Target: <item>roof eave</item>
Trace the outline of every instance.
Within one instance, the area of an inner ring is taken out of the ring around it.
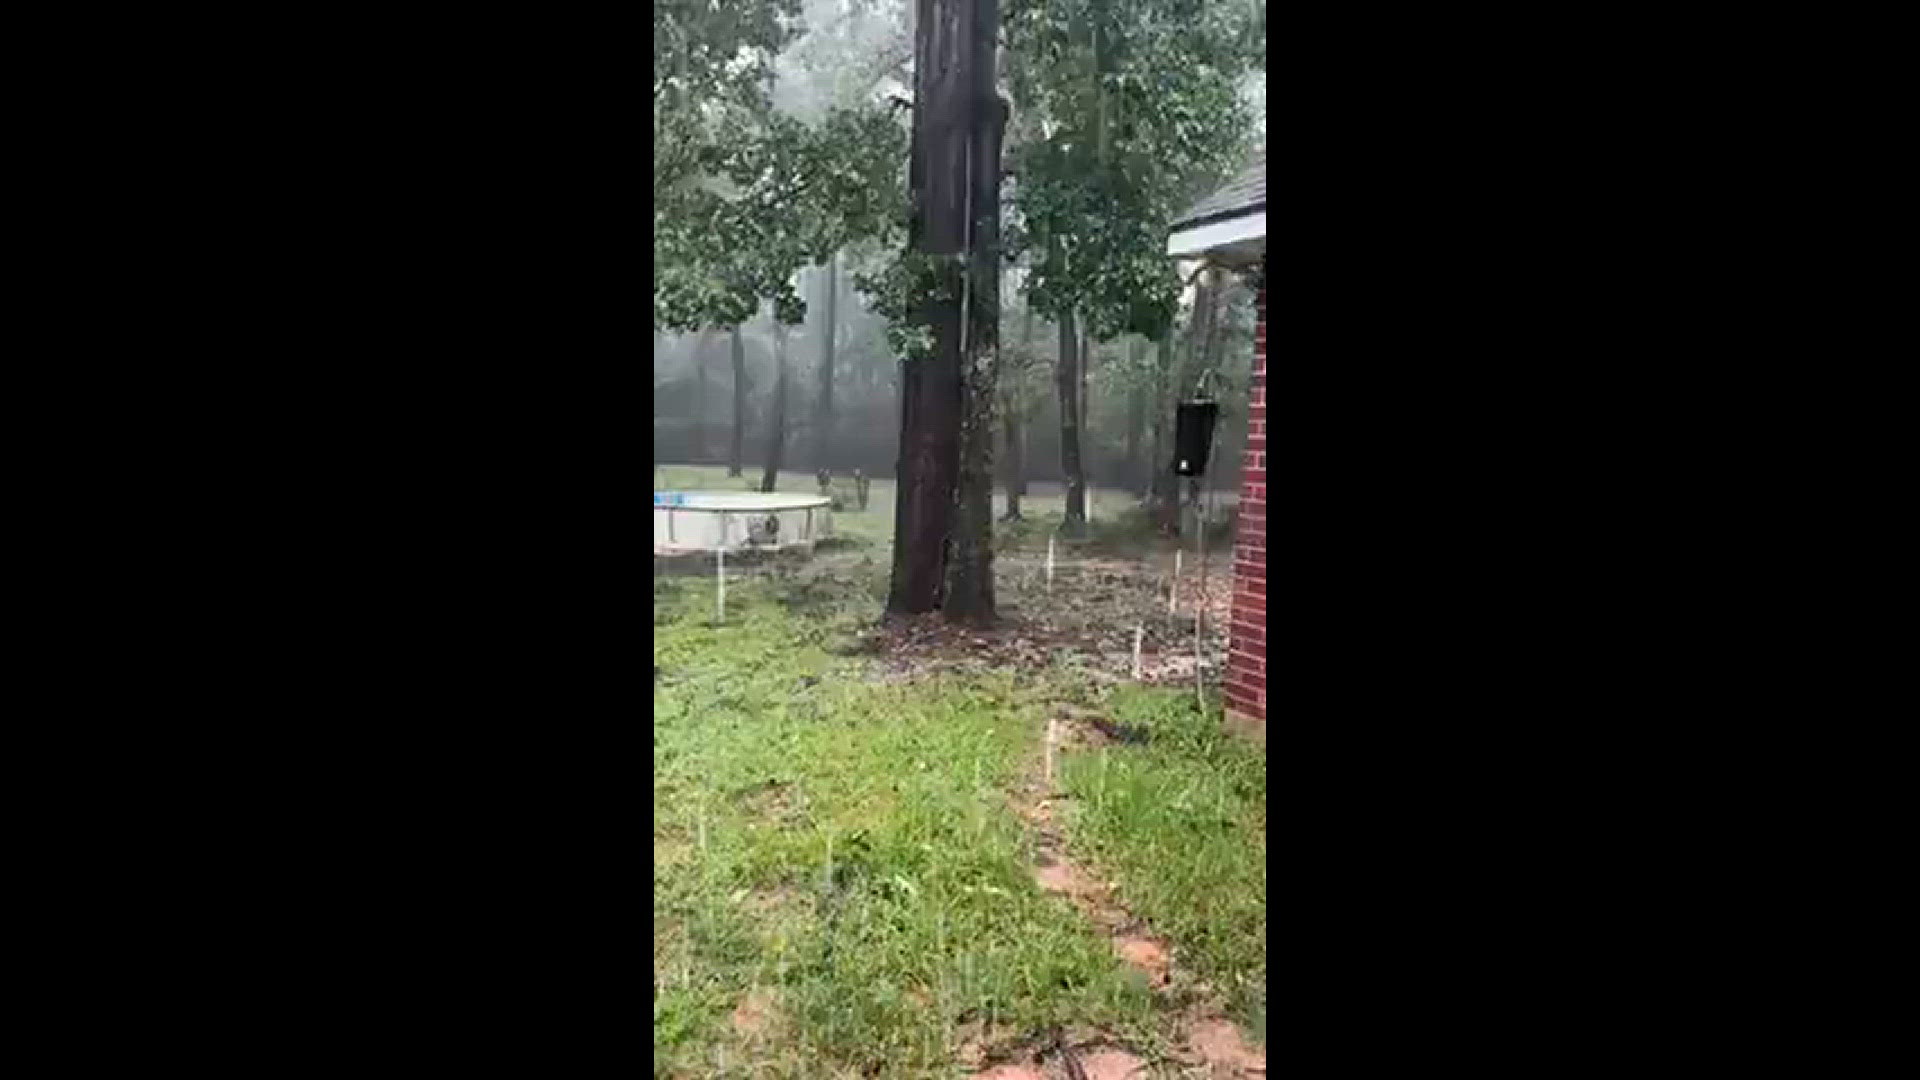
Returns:
[[[1167,255],[1177,258],[1210,258],[1227,266],[1257,260],[1264,254],[1266,231],[1266,215],[1263,206],[1259,211],[1195,225],[1184,225],[1173,230],[1168,237]]]

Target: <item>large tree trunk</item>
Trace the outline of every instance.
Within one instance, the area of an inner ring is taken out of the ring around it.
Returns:
[[[760,487],[761,492],[770,493],[776,491],[777,477],[783,463],[788,387],[787,328],[775,317],[773,324],[775,347],[776,378],[768,428],[768,440],[765,467]]]
[[[836,356],[837,286],[838,253],[830,257],[823,270],[824,320],[818,389],[814,413],[814,448],[812,465],[817,469],[829,469],[833,467],[834,372]]]
[[[1078,353],[1079,337],[1075,329],[1075,314],[1069,310],[1061,316],[1059,324],[1059,352],[1056,369],[1060,408],[1062,468],[1066,485],[1066,505],[1063,531],[1070,535],[1082,535],[1086,524],[1085,483],[1080,444],[1081,384]]]
[[[744,434],[747,424],[746,412],[748,387],[744,349],[740,328],[736,325],[730,329],[730,342],[733,379],[733,421],[728,463],[728,477],[738,477],[742,475]]]
[[[934,610],[940,605],[946,550],[951,533],[958,462],[958,412],[960,403],[957,323],[959,313],[953,304],[926,304],[922,318],[934,331],[935,347],[932,355],[902,362],[902,437],[896,472],[895,538],[888,612],[913,615]]]
[[[955,519],[962,403],[960,298],[963,274],[950,260],[939,260],[942,267],[934,293],[920,305],[920,322],[933,332],[932,354],[903,362],[901,443],[896,472],[896,528],[888,611],[897,614],[925,613],[940,607]],[[910,190],[914,207],[909,232],[911,249],[930,256],[951,256],[966,250],[967,194],[974,182],[967,165],[975,119],[991,96],[997,5],[993,0],[918,0],[915,29],[914,96]]]
[[[993,43],[997,28],[997,0],[978,0],[975,12],[976,110],[985,114],[973,116],[969,160],[969,196],[968,279],[964,297],[959,466],[956,527],[947,572],[943,610],[950,620],[976,625],[990,624],[996,617],[991,528],[995,389],[998,376],[1000,267],[999,218],[1002,138],[1008,109],[1004,101],[993,96]]]

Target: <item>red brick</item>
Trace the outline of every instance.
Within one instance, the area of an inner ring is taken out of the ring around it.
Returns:
[[[1252,679],[1244,677],[1240,677],[1225,684],[1230,687],[1238,686],[1244,695],[1252,698],[1256,705],[1263,703],[1264,698],[1263,679]]]

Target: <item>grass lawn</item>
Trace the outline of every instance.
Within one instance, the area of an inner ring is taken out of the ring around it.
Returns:
[[[892,518],[892,482],[875,480],[868,511],[834,515],[841,542],[807,557],[777,558],[729,583],[726,624],[715,627],[712,580],[695,576],[654,579],[654,1028],[656,1076],[966,1076],[997,1047],[1039,1043],[1051,1030],[1096,1029],[1154,1063],[1155,1075],[1170,1075],[1182,1006],[1118,957],[1106,933],[1034,881],[1035,838],[1009,796],[1036,768],[1047,723],[1066,702],[1099,709],[1151,737],[1068,755],[1061,768],[1067,842],[1116,883],[1122,899],[1223,995],[1231,1015],[1264,1041],[1264,754],[1218,734],[1218,717],[1194,709],[1191,688],[1157,689],[1094,683],[1050,652],[1043,664],[904,673],[876,653],[872,631],[884,599]],[[749,477],[726,480],[723,468],[666,467],[667,487],[739,491]],[[1043,609],[1049,603],[1014,574],[1003,576],[1003,607]],[[1045,548],[1044,529],[1026,528],[1006,538],[1009,560]],[[1096,493],[1093,517],[1121,521],[1131,501],[1122,493]],[[1027,499],[1029,516],[1058,522],[1059,496]],[[782,474],[781,490],[815,491],[811,475]]]

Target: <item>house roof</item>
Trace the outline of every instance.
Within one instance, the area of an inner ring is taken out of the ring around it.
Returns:
[[[1196,203],[1172,223],[1171,230],[1176,232],[1257,212],[1264,212],[1266,167],[1264,144],[1253,155],[1248,166],[1229,182]]]
[[[1170,228],[1166,253],[1175,258],[1196,258],[1241,271],[1264,264],[1266,240],[1265,155],[1264,143],[1241,174],[1187,210]]]

